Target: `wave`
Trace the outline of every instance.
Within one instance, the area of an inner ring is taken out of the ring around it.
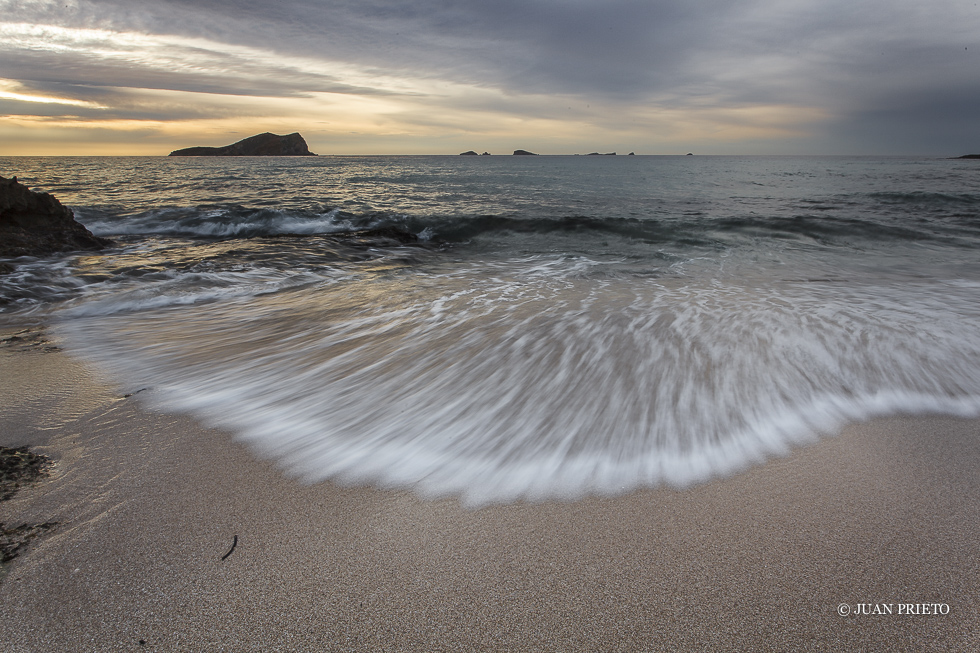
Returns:
[[[582,215],[539,217],[512,215],[412,215],[377,212],[358,214],[335,208],[314,212],[289,209],[206,206],[156,209],[133,215],[115,216],[87,209],[75,209],[77,218],[96,235],[110,237],[145,235],[216,239],[264,237],[284,235],[313,236],[343,236],[372,230],[389,229],[408,234],[423,242],[461,243],[503,235],[549,236],[594,239],[611,238],[649,244],[675,244],[684,246],[709,247],[727,243],[731,235],[741,235],[749,238],[800,239],[839,244],[853,240],[870,241],[939,241],[955,243],[977,230],[964,230],[958,215],[944,216],[948,220],[910,220],[863,214],[855,208],[845,215],[803,213],[766,216],[751,215],[717,216],[700,213],[658,218],[613,217]]]
[[[113,236],[130,235],[159,235],[214,238],[242,238],[286,234],[310,235],[336,233],[371,227],[376,222],[369,217],[356,218],[337,209],[316,213],[270,208],[230,207],[184,207],[155,209],[133,215],[114,216],[84,209],[74,209],[77,219],[88,227],[93,233]]]
[[[885,284],[793,283],[760,287],[712,282],[577,279],[544,274],[530,261],[522,274],[472,268],[442,275],[357,279],[198,307],[101,315],[65,314],[57,329],[71,349],[134,385],[152,387],[140,395],[159,409],[192,413],[206,422],[229,430],[303,480],[410,487],[427,496],[458,495],[466,505],[618,493],[664,483],[681,486],[737,471],[857,419],[898,412],[936,412],[980,416],[979,284]]]
[[[911,192],[880,192],[870,193],[869,197],[882,203],[936,206],[980,206],[980,194],[972,193],[945,193],[921,191],[913,191]]]

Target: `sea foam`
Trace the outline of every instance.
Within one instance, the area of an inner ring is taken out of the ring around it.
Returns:
[[[557,266],[540,257],[498,265],[472,265],[442,274],[400,274],[315,282],[192,305],[166,304],[168,288],[161,286],[160,307],[112,304],[133,298],[102,299],[64,311],[57,327],[72,351],[99,364],[130,386],[151,387],[139,396],[159,409],[192,413],[210,425],[226,428],[303,480],[414,488],[425,496],[457,495],[466,505],[618,493],[664,483],[682,486],[738,471],[851,421],[895,412],[937,412],[980,416],[980,286],[965,282],[885,283],[778,281],[755,285],[732,280],[592,278],[579,269],[585,262]]]

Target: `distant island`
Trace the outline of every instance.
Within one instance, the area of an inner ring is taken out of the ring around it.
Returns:
[[[518,149],[513,152],[513,155],[536,155],[536,153]]]
[[[967,154],[969,155],[965,155],[958,157],[955,158],[959,159],[980,159],[980,154]]]
[[[176,150],[170,153],[169,156],[317,156],[309,150],[307,144],[299,133],[293,133],[282,136],[268,132],[247,138],[230,145],[222,147],[193,147]]]

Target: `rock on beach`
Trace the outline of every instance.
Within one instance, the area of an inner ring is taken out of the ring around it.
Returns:
[[[0,256],[7,257],[30,256],[41,256],[54,253],[81,250],[98,250],[112,244],[109,240],[97,237],[75,220],[72,211],[63,205],[53,196],[47,193],[33,191],[17,181],[16,177],[9,179],[0,176]]]

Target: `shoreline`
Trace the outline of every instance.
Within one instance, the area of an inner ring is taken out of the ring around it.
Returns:
[[[848,426],[842,432],[736,474],[681,490],[663,487],[570,502],[518,503],[467,510],[454,498],[423,500],[410,491],[296,482],[221,431],[203,427],[188,417],[149,412],[129,388],[119,393],[67,354],[36,340],[0,346],[0,371],[9,387],[0,400],[0,445],[29,444],[55,461],[51,476],[0,505],[0,522],[60,522],[57,528],[35,539],[0,579],[0,640],[17,650],[340,650],[862,650],[954,651],[980,649],[979,479],[980,420],[945,417],[894,417]],[[948,614],[896,614],[903,604],[948,606]],[[890,604],[893,614],[861,614]]]

